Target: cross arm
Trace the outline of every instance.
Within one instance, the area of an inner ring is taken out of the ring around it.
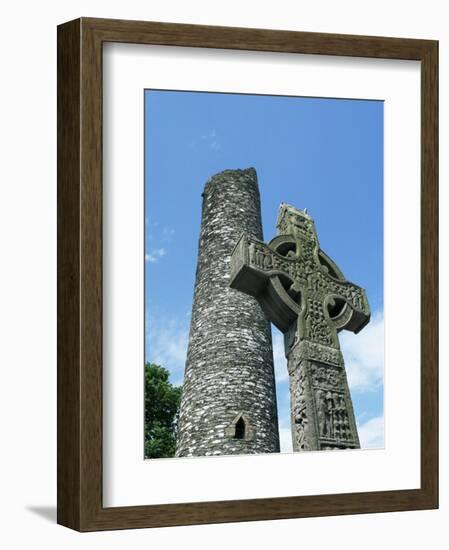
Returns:
[[[269,259],[271,256],[271,252],[268,246],[264,242],[243,233],[232,252],[231,261],[230,287],[256,297],[263,293],[265,289],[272,271]]]
[[[313,275],[312,288],[319,292],[325,290],[327,304],[334,307],[338,301],[343,302],[346,304],[341,313],[332,319],[337,330],[345,329],[357,333],[369,322],[370,316],[370,309],[366,293],[364,289],[346,280],[339,281],[332,277],[326,276],[321,272]]]
[[[287,291],[282,284],[279,275],[290,280],[293,285],[294,279],[294,260],[287,259],[276,252],[270,246],[255,238],[244,234],[239,240],[235,247],[231,257],[231,264],[230,287],[255,297],[258,301],[267,318],[272,322],[283,332],[287,331],[300,313],[300,306]]]

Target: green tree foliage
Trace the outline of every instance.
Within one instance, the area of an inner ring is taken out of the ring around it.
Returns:
[[[177,423],[181,393],[181,387],[175,387],[169,381],[169,374],[168,370],[160,366],[150,363],[145,363],[145,458],[164,458],[173,457],[175,452]]]

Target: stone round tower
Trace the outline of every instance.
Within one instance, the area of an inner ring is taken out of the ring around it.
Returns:
[[[203,195],[202,218],[189,343],[179,418],[176,456],[231,455],[279,452],[279,440],[272,347],[270,326],[255,298],[251,297],[229,287],[230,261],[233,249],[243,231],[262,240],[260,201],[256,171],[250,168],[245,170],[226,170],[210,178],[206,184]]]

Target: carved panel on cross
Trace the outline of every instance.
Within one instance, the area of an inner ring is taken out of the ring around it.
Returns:
[[[343,365],[343,358],[341,352],[338,348],[334,348],[305,340],[301,340],[298,344],[294,351],[294,356],[290,362],[293,367],[300,364],[305,359],[307,359],[332,365]]]
[[[308,386],[304,365],[303,368],[299,368],[290,380],[291,388],[291,401],[292,409],[291,413],[293,442],[293,450],[300,451],[310,450],[310,432],[311,428],[309,419],[310,401],[310,390]]]
[[[315,395],[317,415],[318,420],[319,436],[327,440],[346,441],[351,441],[354,439],[347,411],[347,402],[345,392],[341,391],[332,391],[320,388],[315,390]]]
[[[312,341],[328,346],[332,346],[334,344],[334,340],[329,322],[325,317],[322,303],[312,298],[308,298],[307,303],[307,311],[305,316],[306,322],[306,337]]]
[[[312,364],[311,369],[312,385],[316,387],[329,390],[333,390],[342,386],[342,371],[341,367],[335,367],[327,365],[322,365]]]

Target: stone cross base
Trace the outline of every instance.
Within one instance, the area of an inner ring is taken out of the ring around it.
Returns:
[[[360,448],[357,430],[341,351],[318,344],[302,341],[296,345],[290,350],[288,358],[288,366],[290,381],[291,403],[291,415],[293,446],[293,451]]]

